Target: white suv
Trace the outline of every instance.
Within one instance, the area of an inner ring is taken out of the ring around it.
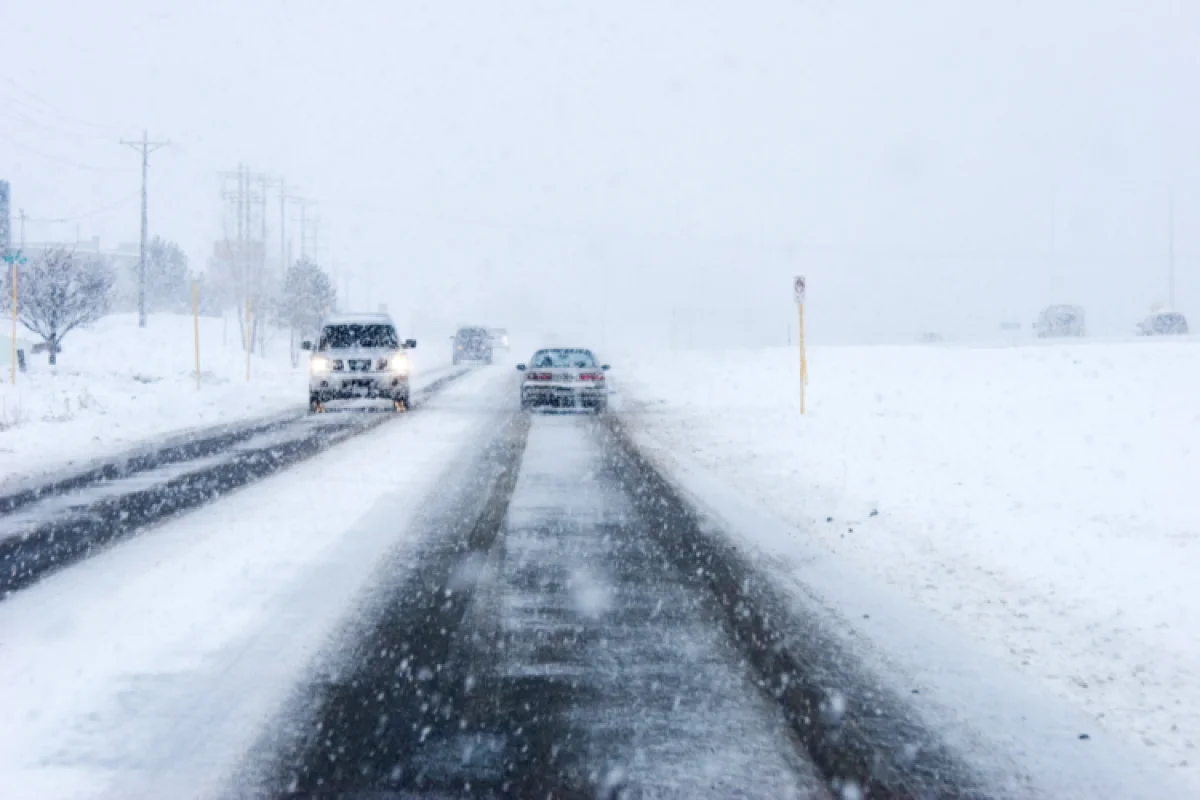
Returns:
[[[416,347],[416,340],[400,341],[391,318],[385,314],[361,314],[331,317],[322,324],[320,338],[316,344],[310,341],[302,342],[302,349],[313,351],[309,361],[310,382],[310,411],[321,411],[327,401],[336,399],[371,398],[391,400],[396,410],[406,410],[410,400],[409,381],[410,365],[407,350]]]

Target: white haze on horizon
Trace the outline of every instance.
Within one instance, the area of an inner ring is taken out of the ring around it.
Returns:
[[[765,2],[439,3],[220,0],[198,5],[134,0],[95,4],[45,0],[6,8],[8,51],[0,70],[0,176],[13,182],[13,201],[36,219],[87,216],[65,223],[30,223],[30,239],[100,235],[107,245],[137,240],[138,157],[116,140],[149,134],[175,142],[151,158],[151,231],[181,242],[199,266],[222,231],[218,173],[240,163],[285,177],[317,205],[326,257],[355,308],[384,303],[417,335],[466,320],[608,344],[783,344],[794,326],[789,278],[808,275],[812,341],[911,341],[926,330],[961,339],[996,336],[1001,322],[1028,324],[1052,300],[1083,304],[1095,333],[1126,334],[1151,303],[1166,301],[1169,196],[1175,194],[1177,307],[1200,316],[1200,38],[1200,6],[1192,3],[1057,0],[981,4],[939,0],[904,3]],[[279,224],[271,211],[268,238],[274,249]]]

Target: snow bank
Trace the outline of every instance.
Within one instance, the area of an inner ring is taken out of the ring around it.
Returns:
[[[17,374],[17,385],[10,385],[7,371],[0,386],[0,484],[61,468],[168,433],[291,408],[303,409],[306,391],[303,372],[291,369],[284,340],[269,342],[266,358],[253,357],[249,384],[245,379],[246,365],[235,320],[201,318],[201,387],[198,391],[194,375],[193,329],[191,316],[162,314],[151,315],[146,329],[138,329],[136,314],[107,316],[93,326],[71,332],[64,341],[57,368],[48,366],[45,354],[27,355],[28,372]]]
[[[138,329],[136,314],[109,315],[91,327],[73,331],[64,341],[57,368],[49,368],[45,354],[27,355],[28,373],[18,373],[16,387],[10,384],[7,369],[0,380],[0,488],[43,473],[58,471],[171,434],[291,410],[302,412],[308,399],[304,360],[298,369],[291,366],[286,332],[270,331],[265,341],[265,355],[252,357],[250,382],[246,382],[246,361],[236,319],[200,318],[201,386],[197,389],[194,372],[193,322],[190,315],[153,314],[146,329]],[[419,374],[422,364],[440,365],[447,359],[414,351],[414,365]]]
[[[997,348],[935,347],[815,348],[810,355],[809,414],[798,414],[796,353],[788,350],[639,355],[618,364],[626,414],[643,438],[681,456],[786,525],[743,531],[765,550],[800,564],[816,546],[945,620],[995,659],[1031,677],[1200,788],[1200,601],[1195,568],[1200,546],[1200,341],[1179,340],[1058,344]]]

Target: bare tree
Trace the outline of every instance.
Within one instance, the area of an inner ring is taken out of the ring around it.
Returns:
[[[49,363],[55,366],[61,342],[66,335],[75,328],[95,321],[105,314],[110,306],[114,272],[104,260],[90,256],[81,256],[67,249],[50,249],[33,257],[18,275],[17,316],[24,326],[42,338],[49,352]],[[5,309],[11,309],[11,273],[5,273],[3,301]]]

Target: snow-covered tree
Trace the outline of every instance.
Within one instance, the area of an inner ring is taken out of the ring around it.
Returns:
[[[174,242],[156,236],[147,244],[146,255],[146,307],[148,311],[180,311],[186,309],[190,301],[190,275],[188,267],[188,258],[179,245]],[[133,268],[136,276],[137,264]]]
[[[72,329],[96,321],[108,311],[111,301],[111,291],[114,281],[114,272],[109,264],[99,257],[78,254],[67,249],[51,249],[35,255],[19,270],[17,316],[23,325],[41,338],[47,346],[50,365],[56,364],[60,343]],[[6,270],[4,276],[3,303],[6,310],[11,310],[11,272]]]
[[[301,337],[316,333],[324,316],[336,308],[336,292],[328,276],[314,261],[303,259],[289,268],[276,304],[276,315],[279,321],[289,328],[292,342],[293,363],[296,356],[294,344],[298,333]]]

